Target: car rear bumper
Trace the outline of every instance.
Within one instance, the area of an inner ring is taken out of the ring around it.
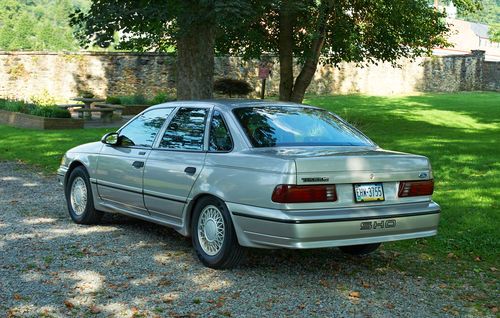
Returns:
[[[255,207],[232,203],[227,204],[232,216],[239,242],[242,246],[268,248],[290,248],[295,249],[318,248],[383,242],[426,237],[436,235],[440,214],[440,206],[433,201],[416,203],[385,206],[361,207],[327,210],[287,211]]]

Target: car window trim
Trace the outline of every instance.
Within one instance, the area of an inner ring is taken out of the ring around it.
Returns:
[[[136,146],[138,145],[130,146],[123,146],[119,145],[113,146],[111,147],[121,148],[140,149],[147,150],[151,150],[155,144],[157,142],[159,133],[163,128],[165,124],[176,110],[176,106],[168,106],[166,107],[160,107],[152,109],[147,109],[143,111],[136,115],[116,131],[120,137],[120,132],[137,118],[145,113],[156,110],[163,109],[167,109],[172,108],[172,110],[169,115],[165,118],[165,122],[163,123],[155,137],[151,146]]]
[[[206,153],[208,148],[208,136],[207,132],[208,128],[208,123],[214,107],[213,105],[177,105],[174,110],[169,117],[165,122],[157,136],[157,138],[153,144],[152,149],[153,150],[168,151],[198,153]],[[166,131],[168,126],[173,119],[175,115],[181,108],[208,109],[207,116],[206,115],[207,120],[205,120],[205,125],[203,139],[203,146],[202,150],[178,149],[165,148],[159,147],[161,140]]]
[[[233,151],[234,149],[234,141],[228,124],[223,112],[218,108],[214,108],[214,110],[213,110],[210,118],[210,122],[207,129],[208,131],[208,137],[207,152],[210,153],[229,153]],[[210,148],[210,130],[213,119],[214,116],[216,111],[220,114],[223,120],[225,126],[229,135],[229,137],[231,141],[231,149],[227,151],[211,151]]]

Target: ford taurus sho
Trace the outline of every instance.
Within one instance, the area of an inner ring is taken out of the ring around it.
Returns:
[[[347,253],[359,255],[371,253],[383,242],[426,237],[436,235],[441,208],[431,199],[434,183],[429,160],[423,156],[385,150],[379,147],[365,135],[338,116],[320,108],[290,103],[244,100],[223,101],[189,101],[165,103],[151,107],[132,119],[117,131],[106,134],[101,141],[82,145],[69,150],[64,156],[58,172],[59,180],[63,185],[70,217],[78,224],[96,224],[105,212],[124,214],[173,228],[184,236],[190,236],[197,255],[204,265],[214,268],[233,268],[241,259],[244,247],[302,249],[336,247]]]

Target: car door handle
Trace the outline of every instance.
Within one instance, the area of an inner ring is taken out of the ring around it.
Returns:
[[[134,161],[132,165],[136,168],[138,168],[138,169],[143,167],[144,166],[144,162],[140,161]]]
[[[194,167],[186,167],[184,171],[186,174],[190,174],[191,175],[195,174],[196,170],[196,168]]]

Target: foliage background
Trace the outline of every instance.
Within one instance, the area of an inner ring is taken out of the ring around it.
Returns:
[[[73,34],[73,29],[69,25],[68,17],[70,13],[79,8],[83,10],[88,9],[90,2],[89,0],[0,0],[0,50],[28,50],[47,51],[78,50],[79,46]]]
[[[87,0],[1,0],[0,5],[0,50],[35,50],[46,51],[79,50],[80,47],[73,34],[73,28],[69,26],[68,15],[78,9],[85,11],[89,9],[91,1]],[[476,12],[469,12],[459,9],[458,18],[470,21],[488,24],[491,28],[490,34],[496,41],[500,41],[500,0],[482,0],[482,9]]]

